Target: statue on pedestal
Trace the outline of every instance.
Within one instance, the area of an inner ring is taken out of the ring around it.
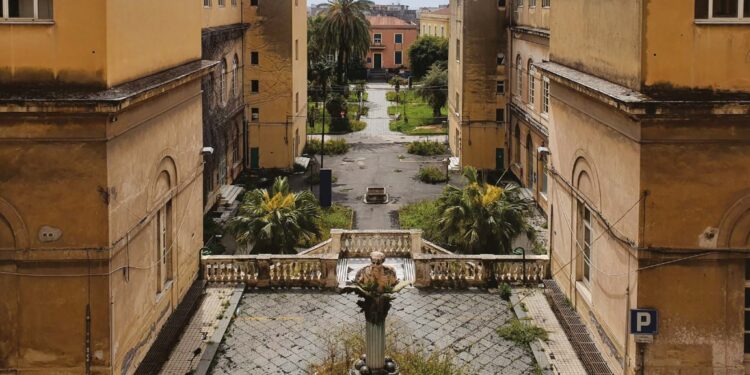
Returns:
[[[399,375],[398,365],[391,359],[385,355],[385,321],[393,299],[396,299],[393,295],[408,285],[408,282],[399,282],[395,271],[392,267],[384,265],[385,255],[381,252],[375,251],[370,254],[371,264],[360,270],[356,275],[353,287],[344,288],[344,292],[356,292],[361,298],[357,303],[365,314],[366,324],[366,354],[356,361],[349,375]]]

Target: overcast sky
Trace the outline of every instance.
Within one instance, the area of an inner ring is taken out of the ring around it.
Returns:
[[[434,7],[443,4],[448,4],[448,0],[375,0],[375,3],[380,4],[387,4],[398,3],[406,5],[409,5],[411,9],[418,9],[421,7]],[[311,5],[323,3],[327,3],[327,0],[308,0],[308,4]]]

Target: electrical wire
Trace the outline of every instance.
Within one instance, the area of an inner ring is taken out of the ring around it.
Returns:
[[[4,271],[0,271],[0,275],[5,275],[25,277],[93,277],[110,276],[115,273],[122,271],[123,269],[150,270],[160,263],[164,257],[158,257],[156,261],[146,266],[133,266],[129,265],[121,266],[115,269],[105,273],[91,273],[90,271],[86,274],[32,274]],[[179,233],[183,225],[189,209],[185,209],[183,213],[175,233]],[[190,202],[194,192],[199,182],[193,182],[187,201]],[[176,241],[173,239],[168,249],[166,250],[165,254],[171,254],[174,248]],[[88,260],[88,255],[91,250],[86,250]]]

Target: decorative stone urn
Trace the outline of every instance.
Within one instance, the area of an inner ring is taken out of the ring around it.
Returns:
[[[365,314],[366,326],[366,352],[354,365],[349,375],[399,375],[399,367],[393,360],[385,355],[385,321],[395,293],[407,286],[408,282],[399,282],[394,269],[384,265],[385,255],[377,251],[370,254],[371,264],[359,271],[355,278],[353,287],[344,288],[344,292],[356,292],[361,298],[357,303]]]

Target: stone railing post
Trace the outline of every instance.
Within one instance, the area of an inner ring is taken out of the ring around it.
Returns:
[[[341,229],[331,229],[330,233],[331,235],[331,242],[329,250],[329,253],[335,254],[339,254],[341,251],[341,247],[342,249],[341,243],[342,235],[344,231]]]
[[[433,258],[429,255],[423,254],[417,254],[413,256],[415,264],[415,279],[414,286],[420,288],[426,287],[430,287],[431,283],[430,274],[430,259]]]
[[[270,277],[271,255],[259,255],[257,258],[258,274],[257,287],[262,288],[269,287],[271,282]]]
[[[482,273],[483,271],[482,280],[484,281],[485,287],[491,288],[495,288],[498,284],[496,276],[495,268],[497,260],[493,258],[482,258]]]
[[[321,278],[321,286],[325,288],[335,288],[338,286],[337,269],[338,254],[326,254],[321,256],[320,260],[322,273]]]
[[[423,251],[421,250],[422,244],[422,230],[417,229],[413,229],[409,231],[411,243],[411,252],[412,256],[416,254],[419,254]]]

